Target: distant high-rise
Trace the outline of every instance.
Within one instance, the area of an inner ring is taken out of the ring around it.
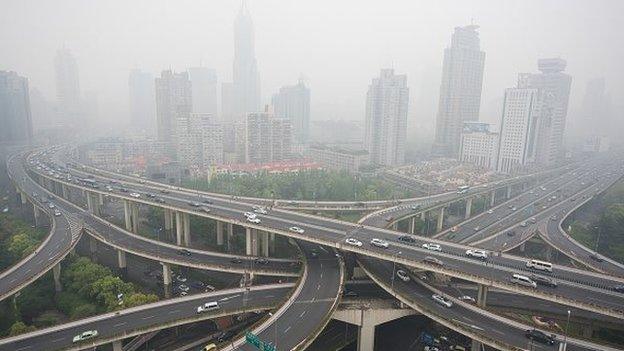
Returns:
[[[274,95],[272,99],[272,103],[274,111],[274,115],[279,118],[287,118],[292,122],[294,142],[298,144],[305,144],[309,141],[310,118],[310,91],[301,79],[296,85],[291,86],[287,86],[280,88],[279,93]]]
[[[556,162],[563,154],[563,138],[566,124],[566,120],[571,83],[571,77],[563,72],[567,64],[565,60],[559,58],[543,59],[538,60],[538,69],[542,72],[537,74],[520,74],[518,81],[518,88],[538,89],[541,95],[540,106],[539,126],[537,132],[536,157],[535,162],[542,165],[550,165]]]
[[[58,51],[55,60],[55,73],[57,98],[59,105],[59,112],[62,114],[60,120],[66,123],[77,124],[77,120],[80,114],[81,106],[81,98],[78,68],[76,59],[68,49],[63,48]]]
[[[246,163],[263,163],[289,160],[292,156],[292,129],[290,120],[281,118],[276,118],[266,111],[262,113],[251,113],[247,116],[246,125]]]
[[[161,77],[155,79],[156,97],[157,133],[158,141],[169,142],[172,147],[177,146],[177,125],[179,119],[189,119],[192,108],[192,102],[191,83],[189,80],[187,72],[175,73],[170,70],[161,72]]]
[[[459,161],[469,163],[482,167],[495,170],[498,156],[499,144],[499,134],[490,130],[490,125],[482,122],[464,122],[464,126],[461,135],[461,144]]]
[[[449,47],[445,49],[439,101],[438,113],[436,119],[436,131],[433,149],[434,155],[457,158],[460,146],[460,137],[464,121],[478,121],[480,107],[485,53],[480,50],[480,44],[478,26],[474,25],[456,27]]]
[[[214,117],[208,113],[191,113],[188,118],[182,118],[178,119],[178,131],[176,153],[181,164],[188,168],[195,174],[203,174],[207,173],[210,167],[223,162],[223,129],[221,125],[215,122]]]
[[[604,78],[596,78],[588,81],[586,85],[585,93],[582,104],[581,118],[578,124],[579,130],[583,136],[609,135],[613,127],[609,122],[609,99],[606,93],[606,86]]]
[[[234,121],[233,115],[234,111],[234,90],[232,82],[224,82],[221,86],[221,109],[220,120],[224,122],[229,122]],[[240,123],[245,121],[239,120]]]
[[[155,99],[154,78],[151,73],[143,72],[139,69],[135,69],[130,72],[128,84],[129,84],[129,101],[131,124],[133,130],[142,132],[148,135],[153,135],[155,132]]]
[[[14,72],[0,71],[0,144],[15,144],[26,145],[31,143],[32,139],[32,120],[31,116],[28,80]]]
[[[247,114],[251,112],[257,112],[260,107],[260,88],[259,77],[255,55],[254,33],[254,29],[252,20],[246,5],[246,1],[244,0],[234,24],[234,49],[233,76],[233,117],[238,120],[244,120]]]
[[[406,75],[395,75],[393,69],[382,69],[379,78],[374,78],[367,92],[365,124],[365,146],[369,153],[369,161],[374,164],[389,166],[399,165],[404,163],[409,92]]]
[[[217,75],[215,70],[205,67],[193,67],[188,69],[192,86],[193,113],[209,113],[213,119],[218,117],[217,94]]]

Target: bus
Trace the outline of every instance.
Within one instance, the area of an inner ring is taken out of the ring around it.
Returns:
[[[463,186],[459,186],[457,189],[457,194],[463,194],[467,192],[470,188],[469,186],[465,185]]]

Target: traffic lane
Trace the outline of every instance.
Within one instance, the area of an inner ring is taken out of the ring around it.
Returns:
[[[252,309],[256,307],[261,308],[274,306],[287,297],[288,292],[292,289],[292,285],[264,290],[252,290],[246,293],[240,291],[232,292],[216,292],[167,300],[160,303],[146,305],[116,313],[111,313],[73,322],[54,328],[43,329],[37,332],[20,335],[16,340],[0,340],[0,351],[55,350],[66,348],[73,345],[73,337],[85,331],[97,329],[99,336],[93,340],[110,338],[123,333],[193,317],[197,315],[197,307],[205,302],[218,301],[220,305],[220,309],[214,312],[225,312],[239,310],[241,306],[246,306]]]

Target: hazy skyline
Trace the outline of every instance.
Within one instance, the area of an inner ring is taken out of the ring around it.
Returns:
[[[621,59],[624,55],[624,34],[619,30],[619,15],[624,12],[624,1],[582,1],[563,0],[541,1],[340,1],[298,1],[259,0],[248,2],[255,28],[256,54],[261,80],[262,104],[267,104],[280,86],[292,84],[301,75],[305,76],[311,91],[311,120],[328,119],[364,120],[366,87],[382,67],[393,67],[398,74],[406,74],[411,92],[408,126],[418,124],[420,133],[433,134],[444,48],[448,46],[454,27],[468,24],[472,21],[480,26],[481,45],[486,54],[481,115],[483,121],[499,123],[500,99],[506,88],[515,86],[518,72],[537,72],[537,58],[562,57],[568,61],[567,71],[573,78],[569,119],[574,119],[580,106],[587,80],[603,76],[614,102],[619,104],[624,91],[624,76]],[[77,59],[82,91],[96,91],[99,96],[100,116],[114,121],[128,119],[128,73],[135,67],[158,76],[163,69],[183,71],[200,63],[217,71],[219,83],[232,80],[233,40],[233,24],[241,1],[136,1],[130,2],[61,0],[53,2],[5,0],[0,18],[0,70],[13,70],[30,79],[30,86],[39,88],[50,102],[55,100],[54,75],[54,57],[59,47],[69,48]]]

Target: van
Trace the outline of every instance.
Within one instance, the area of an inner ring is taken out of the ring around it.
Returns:
[[[541,261],[532,259],[526,263],[526,267],[529,268],[536,270],[543,271],[552,272],[552,264],[549,262]]]
[[[513,274],[511,281],[516,284],[534,288],[538,287],[537,286],[536,282],[535,282],[528,277],[523,275],[517,274]]]

